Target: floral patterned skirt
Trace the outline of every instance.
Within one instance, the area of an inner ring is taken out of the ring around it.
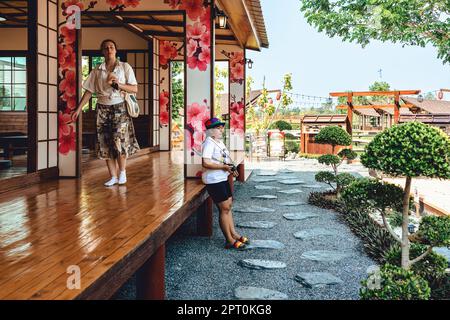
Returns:
[[[107,105],[97,104],[97,119],[96,123],[97,131],[97,144],[96,146],[98,158],[103,160],[110,159],[116,159],[121,155],[130,156],[140,149],[136,138],[133,123],[131,118],[128,114],[126,105],[124,102],[119,104]]]

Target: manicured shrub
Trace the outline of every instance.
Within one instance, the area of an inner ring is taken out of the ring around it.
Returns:
[[[273,129],[277,129],[281,131],[286,130],[292,130],[292,128],[291,124],[287,122],[282,120],[279,120],[272,124],[270,128]]]
[[[333,184],[336,183],[336,179],[335,175],[331,172],[327,171],[319,171],[315,176],[315,180],[318,182],[322,182],[327,184],[334,189],[335,189]]]
[[[287,152],[291,152],[298,153],[299,151],[299,143],[297,141],[287,140],[285,142],[285,148],[287,154]]]
[[[336,198],[336,194],[335,191],[329,191],[327,192],[311,192],[308,197],[308,203],[324,209],[333,209],[339,212],[343,212],[343,207],[341,202]]]
[[[336,183],[339,189],[341,190],[345,188],[357,179],[351,174],[349,173],[341,173],[336,176]]]
[[[362,287],[360,290],[360,297],[364,300],[426,300],[430,298],[430,289],[426,280],[417,275],[412,271],[388,264],[386,264],[380,268],[379,274],[371,277],[379,277],[379,286],[370,276],[368,280],[362,281]]]
[[[415,235],[415,238],[422,243],[431,246],[450,246],[450,216],[441,217],[433,216],[427,216],[423,217],[419,227],[419,229]]]
[[[402,214],[396,211],[395,211],[390,214],[389,214],[388,218],[389,224],[393,227],[398,227],[402,226],[403,219]]]
[[[315,136],[315,142],[321,144],[331,144],[334,154],[334,150],[337,145],[346,146],[351,145],[352,141],[351,137],[345,130],[338,126],[329,126],[321,129],[319,133]]]

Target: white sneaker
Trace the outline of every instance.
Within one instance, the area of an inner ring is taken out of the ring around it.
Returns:
[[[126,183],[127,181],[126,173],[125,171],[121,171],[119,175],[119,178],[118,183],[121,185]]]
[[[104,183],[105,186],[110,187],[118,183],[118,181],[117,177],[112,177],[110,180]]]

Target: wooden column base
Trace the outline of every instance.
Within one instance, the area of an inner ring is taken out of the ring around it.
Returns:
[[[241,182],[245,182],[245,169],[244,162],[243,162],[237,166],[238,171],[239,175],[237,178],[237,180]]]
[[[140,269],[137,274],[137,281],[136,285],[137,289],[137,299],[142,300],[165,300],[165,244],[163,244],[144,264]]]
[[[206,237],[211,237],[213,234],[213,202],[211,197],[208,197],[207,199],[198,210],[197,221],[197,232],[199,236]]]

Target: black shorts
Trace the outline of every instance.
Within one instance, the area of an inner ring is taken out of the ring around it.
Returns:
[[[232,195],[231,188],[228,180],[222,182],[211,184],[206,184],[206,188],[208,192],[215,204],[219,204],[220,203],[227,200],[228,198],[233,196]]]

